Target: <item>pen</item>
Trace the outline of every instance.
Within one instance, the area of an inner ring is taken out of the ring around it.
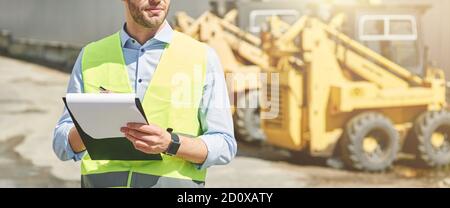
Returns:
[[[110,91],[105,88],[101,86],[99,88],[102,94],[103,93],[109,93],[112,91]]]

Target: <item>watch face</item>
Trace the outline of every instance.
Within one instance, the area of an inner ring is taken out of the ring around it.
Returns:
[[[174,134],[172,137],[172,141],[177,144],[180,144],[180,140],[178,135]]]

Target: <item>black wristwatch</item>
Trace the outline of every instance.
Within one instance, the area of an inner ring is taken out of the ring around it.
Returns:
[[[170,133],[171,137],[171,143],[170,143],[168,148],[165,153],[172,156],[176,155],[181,144],[180,141],[179,136],[177,134],[173,133],[173,129],[172,128],[168,128],[167,131]]]

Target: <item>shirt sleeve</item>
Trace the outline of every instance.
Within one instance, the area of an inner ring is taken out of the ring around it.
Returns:
[[[81,160],[83,156],[85,151],[79,153],[75,153],[72,149],[69,143],[68,138],[69,133],[71,129],[74,125],[72,120],[66,108],[64,106],[64,110],[54,130],[53,149],[58,158],[63,161],[72,160],[77,161]],[[67,89],[67,93],[82,93],[84,89],[83,88],[82,78],[81,73],[81,58],[83,53],[83,49],[79,55],[73,68],[69,83]]]
[[[227,87],[224,74],[220,60],[212,47],[208,47],[208,53],[207,70],[205,80],[204,91],[199,111],[199,117],[203,132],[205,132],[200,137],[207,147],[208,153],[207,157],[204,163],[198,166],[199,169],[205,169],[214,165],[224,165],[229,163],[235,157],[237,150],[237,146],[234,134],[233,123]]]

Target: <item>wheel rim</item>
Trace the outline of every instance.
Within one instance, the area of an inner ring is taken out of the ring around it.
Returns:
[[[375,129],[371,131],[363,138],[362,143],[362,148],[365,155],[368,160],[372,162],[380,162],[384,160],[388,155],[389,154],[390,142],[387,133],[386,133],[380,129]]]
[[[373,153],[377,149],[379,144],[378,143],[376,139],[377,138],[374,138],[370,136],[363,138],[363,148],[364,152],[369,153]]]
[[[444,144],[445,140],[445,135],[440,132],[436,132],[432,134],[431,140],[431,144],[432,144],[434,148],[439,149]]]
[[[431,145],[436,153],[441,154],[446,154],[449,152],[450,148],[450,137],[449,139],[450,131],[450,126],[440,126],[436,131],[432,133],[430,140]]]
[[[250,100],[254,100],[259,101],[259,92],[255,90],[256,91],[250,91],[241,95],[238,103],[237,116],[242,119],[243,123],[241,126],[237,127],[239,133],[243,136],[243,140],[248,142],[257,141],[261,141],[265,140],[265,134],[261,128],[260,113],[260,108],[259,103],[255,106],[250,105]]]
[[[250,135],[252,135],[253,138],[262,138],[264,137],[262,133],[260,118],[260,109],[259,107],[257,108],[252,108],[247,111],[247,116],[245,117],[247,121],[246,123],[251,125],[247,127]]]

